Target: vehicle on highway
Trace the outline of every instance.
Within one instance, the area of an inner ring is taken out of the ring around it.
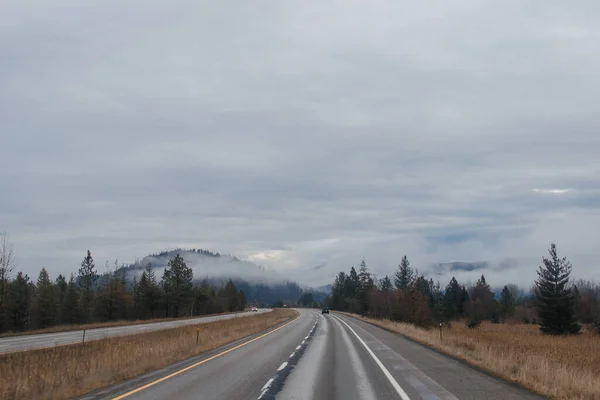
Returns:
[[[329,311],[327,307],[324,307],[322,310],[322,314],[326,314],[325,313],[329,314]]]
[[[252,312],[257,312],[257,310],[258,312],[257,307],[253,306],[251,309]]]

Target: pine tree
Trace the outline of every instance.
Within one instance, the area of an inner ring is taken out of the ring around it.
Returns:
[[[80,296],[79,287],[76,282],[74,274],[71,274],[70,279],[68,283],[67,292],[62,313],[65,323],[72,324],[81,322]]]
[[[39,327],[43,328],[54,325],[56,322],[56,310],[57,310],[55,298],[54,287],[46,269],[42,268],[38,277],[36,289],[36,299],[39,321]]]
[[[60,325],[67,323],[63,314],[65,307],[66,297],[67,299],[68,283],[63,275],[59,275],[56,280],[54,285],[55,291],[56,300],[57,316],[57,324]]]
[[[368,268],[364,259],[363,259],[360,264],[358,276],[359,280],[358,299],[360,304],[361,312],[363,315],[368,310],[369,304],[369,296],[374,286],[374,283],[370,273],[369,274]]]
[[[464,285],[462,285],[461,288],[461,293],[459,305],[459,312],[461,317],[464,317],[466,314],[466,306],[470,298],[468,291]]]
[[[118,265],[118,260],[115,260],[112,269],[107,261],[106,266],[106,272],[102,277],[97,297],[97,304],[98,316],[103,320],[108,320],[127,319],[127,314],[128,296],[126,284],[126,270]]]
[[[461,299],[462,295],[462,289],[455,277],[452,277],[445,289],[444,298],[445,315],[447,320],[450,320],[460,316],[461,314],[460,310],[462,309]]]
[[[19,332],[28,328],[28,323],[31,310],[31,298],[32,286],[28,275],[18,272],[16,278],[10,283],[7,304],[7,310],[11,318],[13,328]]]
[[[343,271],[338,273],[336,277],[332,286],[332,293],[330,301],[330,307],[335,310],[346,311],[345,300],[346,293],[347,291],[346,284],[348,280],[346,275]]]
[[[380,290],[385,291],[389,291],[393,289],[393,285],[391,280],[388,275],[384,275],[386,276],[380,281]]]
[[[247,300],[245,294],[243,290],[240,290],[238,294],[238,305],[237,309],[238,311],[242,311],[245,309],[247,302]]]
[[[515,312],[515,300],[511,292],[507,286],[504,287],[501,293],[500,306],[500,314],[503,321],[507,318],[511,317]]]
[[[161,293],[156,277],[155,272],[150,263],[148,263],[138,282],[138,300],[143,310],[141,313],[147,317],[155,318],[160,301]]]
[[[409,287],[413,280],[413,276],[414,272],[410,266],[410,262],[405,254],[402,259],[395,274],[394,283],[397,289],[405,289]]]
[[[94,292],[98,279],[98,275],[95,269],[95,264],[89,249],[86,256],[82,262],[78,273],[77,282],[81,291],[81,307],[86,322],[91,322],[93,315],[93,308]]]
[[[239,305],[239,294],[237,289],[235,285],[230,278],[225,285],[219,290],[218,296],[224,309],[229,312],[236,311]]]
[[[575,297],[572,288],[568,287],[569,277],[572,267],[564,256],[561,260],[557,254],[556,246],[553,242],[549,251],[550,259],[543,257],[543,261],[544,267],[540,266],[537,272],[539,279],[535,281],[536,287],[536,294],[538,305],[538,312],[540,320],[540,329],[543,333],[555,335],[566,334],[576,334],[580,332],[581,327],[577,322],[575,312]]]
[[[179,317],[181,309],[191,303],[193,292],[193,270],[187,266],[183,258],[178,254],[170,260],[163,276],[163,287],[167,288],[166,295],[168,299],[168,304],[174,309],[174,317]]]
[[[494,296],[489,285],[487,283],[484,275],[483,274],[471,291],[471,300],[469,306],[470,317],[477,320],[490,319],[497,320],[497,309],[494,302]]]
[[[360,279],[354,267],[355,266],[352,266],[349,275],[349,281],[347,285],[347,290],[346,297],[351,298],[356,298],[358,295],[358,293],[360,285]]]
[[[445,319],[445,311],[444,294],[441,289],[441,285],[438,281],[435,285],[430,285],[431,295],[431,300],[434,319],[438,322],[443,322]]]

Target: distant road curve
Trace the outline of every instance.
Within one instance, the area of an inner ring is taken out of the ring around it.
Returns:
[[[178,327],[212,322],[216,321],[249,316],[272,311],[271,309],[259,309],[258,312],[242,312],[242,313],[200,317],[191,319],[179,320],[132,325],[127,325],[116,327],[90,329],[85,331],[85,342],[89,341],[141,333]],[[51,347],[82,342],[83,330],[74,330],[76,331],[17,336],[0,338],[0,354],[26,350]]]

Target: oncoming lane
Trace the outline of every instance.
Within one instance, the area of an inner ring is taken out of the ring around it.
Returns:
[[[129,399],[133,400],[148,399],[175,399],[179,400],[198,399],[249,399],[256,400],[261,394],[265,385],[281,365],[285,363],[315,324],[315,312],[302,311],[297,318],[279,327],[188,361],[175,371],[172,366],[151,374],[156,377],[150,381],[139,378],[111,387],[82,398],[87,400],[108,399]]]
[[[113,337],[137,334],[153,331],[174,328],[189,325],[194,325],[236,318],[241,318],[271,311],[271,309],[260,309],[256,312],[242,312],[238,313],[177,320],[160,322],[104,328],[86,329],[84,338],[83,330],[68,331],[64,332],[40,334],[15,336],[0,338],[0,353],[5,353],[51,347],[80,343],[84,340],[86,341],[98,340]]]

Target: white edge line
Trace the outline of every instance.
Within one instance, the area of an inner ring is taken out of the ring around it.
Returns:
[[[288,364],[288,362],[283,362],[277,370],[277,372],[279,372],[285,368]]]
[[[274,380],[274,378],[272,378],[268,380],[266,384],[265,384],[261,390],[264,391],[268,389]]]
[[[354,330],[344,321],[336,316],[333,316],[338,320],[344,324],[354,335],[358,340],[361,343],[383,372],[386,377],[402,400],[411,400],[408,396],[391,374],[372,351]]]

